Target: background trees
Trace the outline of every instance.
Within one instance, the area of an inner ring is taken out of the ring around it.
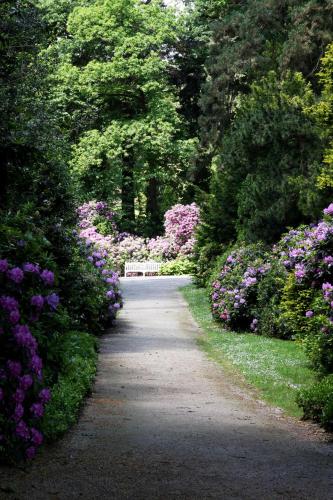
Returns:
[[[271,243],[289,226],[309,221],[311,216],[319,216],[321,209],[328,204],[332,193],[330,187],[330,161],[326,152],[323,167],[323,150],[329,151],[327,123],[329,113],[319,114],[324,107],[323,99],[327,101],[327,91],[322,90],[321,83],[327,86],[328,65],[325,53],[332,34],[332,3],[328,2],[286,0],[270,2],[250,0],[246,2],[231,1],[215,4],[214,18],[209,21],[212,35],[209,53],[205,64],[208,76],[202,90],[200,125],[201,150],[207,158],[211,157],[210,186],[204,202],[206,207],[199,235],[200,247],[213,241],[219,243],[239,239],[251,242],[261,240]],[[197,164],[199,171],[202,157],[199,153]],[[318,75],[321,66],[326,68]]]
[[[66,24],[66,33],[48,48],[43,57],[57,59],[56,69],[50,75],[53,88],[53,99],[61,107],[64,127],[69,130],[73,146],[71,162],[71,170],[81,197],[87,199],[94,197],[110,200],[122,212],[122,226],[124,230],[140,229],[149,235],[161,230],[162,212],[181,197],[184,190],[183,183],[179,184],[179,175],[186,165],[193,148],[192,142],[184,133],[183,119],[179,113],[177,91],[170,83],[168,69],[174,63],[173,47],[177,38],[177,25],[174,11],[163,7],[158,1],[146,3],[135,0],[82,2],[70,12]]]

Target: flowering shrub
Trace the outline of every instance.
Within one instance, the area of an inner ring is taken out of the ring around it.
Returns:
[[[51,391],[44,386],[43,371],[43,363],[39,353],[39,348],[37,340],[33,333],[43,316],[52,314],[57,308],[59,304],[59,296],[50,289],[54,284],[54,275],[52,271],[40,268],[38,264],[27,263],[22,266],[12,266],[7,259],[0,259],[0,280],[1,286],[0,307],[0,448],[3,458],[8,461],[23,458],[32,459],[38,447],[42,444],[43,436],[40,430],[40,422],[45,410],[45,406],[51,398]]]
[[[119,289],[119,275],[111,269],[109,269],[110,259],[107,251],[98,249],[98,246],[91,244],[88,240],[87,250],[87,260],[94,266],[96,271],[99,275],[101,280],[104,284],[104,293],[107,300],[108,311],[108,315],[111,320],[115,318],[118,310],[122,307],[121,291]]]
[[[108,205],[104,202],[99,202],[91,201],[78,208],[79,226],[81,229],[79,236],[85,243],[87,259],[95,268],[100,274],[100,276],[107,287],[105,291],[105,295],[108,301],[108,311],[110,319],[114,319],[118,311],[122,305],[121,293],[119,289],[119,274],[113,270],[113,266],[117,260],[112,253],[115,247],[114,243],[116,239],[120,240],[120,244],[127,240],[119,237],[116,224],[116,214],[108,209]],[[104,228],[109,228],[113,234],[105,235],[99,231],[98,223]]]
[[[199,220],[199,209],[195,204],[187,205],[174,205],[165,215],[165,236],[160,236],[148,240],[132,234],[119,232],[117,224],[117,215],[109,209],[105,202],[92,201],[81,206],[78,210],[80,231],[79,235],[90,245],[100,251],[104,252],[106,258],[110,264],[119,274],[123,272],[125,261],[143,261],[151,259],[162,261],[168,261],[179,257],[188,257],[192,256],[195,242],[194,233]]]
[[[305,418],[311,418],[320,422],[327,427],[331,427],[333,414],[332,382],[333,362],[333,203],[324,210],[324,218],[319,223],[301,227],[286,234],[268,255],[260,246],[244,247],[225,255],[222,259],[217,279],[213,283],[211,296],[213,316],[232,329],[249,328],[256,333],[294,339],[301,341],[313,366],[322,377],[321,381],[299,394],[298,403],[303,409]]]
[[[164,224],[165,230],[165,236],[168,241],[170,241],[170,253],[175,259],[178,255],[185,256],[192,256],[195,242],[195,231],[200,221],[200,214],[199,207],[194,203],[188,205],[183,205],[179,204],[174,206],[165,213],[165,220]]]
[[[282,238],[278,248],[285,267],[289,274],[284,290],[280,306],[282,311],[281,320],[294,336],[301,338],[315,368],[324,372],[329,372],[333,371],[333,239],[333,203],[324,212],[324,219],[317,224],[292,231]]]
[[[211,300],[212,306],[212,310],[214,318],[223,322],[226,326],[237,330],[249,328],[256,332],[258,320],[254,315],[258,285],[259,283],[270,268],[270,264],[267,261],[265,250],[261,244],[244,247],[235,250],[225,257],[220,263],[221,267],[217,277],[212,284]]]
[[[235,329],[250,327],[254,332],[286,338],[294,338],[301,339],[314,367],[318,370],[325,372],[333,372],[333,203],[324,212],[324,219],[317,224],[291,231],[283,237],[270,254],[263,254],[259,247],[253,253],[253,247],[245,247],[232,253],[226,257],[217,280],[213,283],[212,304],[214,317]]]
[[[111,245],[109,254],[111,260],[115,267],[119,272],[123,272],[124,266],[126,261],[146,261],[149,257],[149,251],[147,248],[146,241],[142,238],[138,236],[132,235],[127,234],[123,235],[120,232],[120,237],[118,236],[116,241]]]
[[[192,239],[196,228],[199,223],[199,219],[200,215],[198,206],[194,203],[187,205],[183,205],[179,204],[174,206],[165,213],[165,233],[166,237],[172,237],[176,245],[180,248]]]
[[[1,220],[0,257],[0,455],[6,462],[32,457],[43,440],[49,440],[65,430],[74,421],[84,396],[91,385],[96,362],[95,343],[91,333],[100,333],[121,306],[121,295],[117,287],[118,277],[103,261],[105,255],[95,249],[93,244],[77,237],[71,229],[62,227],[61,221],[52,227],[52,243],[45,235],[43,229],[36,225],[29,215],[19,213],[16,217],[3,216]],[[113,219],[104,206],[97,205],[97,222],[103,225],[105,219],[112,229]],[[85,383],[74,382],[73,372],[78,372]],[[86,207],[84,215],[89,221],[92,208]],[[82,357],[74,356],[70,345],[75,345],[75,353],[82,351]],[[49,388],[53,391],[51,400],[46,407],[50,395]],[[69,356],[71,360],[71,370],[68,370]],[[71,344],[67,340],[70,332]]]

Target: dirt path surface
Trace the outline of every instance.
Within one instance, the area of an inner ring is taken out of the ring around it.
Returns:
[[[30,467],[24,470],[0,469],[0,499],[60,499],[255,499],[333,499],[333,445],[322,442],[309,432],[306,426],[281,417],[240,390],[224,377],[222,369],[209,360],[198,348],[195,341],[198,331],[177,289],[189,280],[185,278],[129,278],[122,281],[126,304],[115,329],[105,336],[102,342],[98,376],[92,397],[88,401],[78,425],[59,443],[42,451]]]

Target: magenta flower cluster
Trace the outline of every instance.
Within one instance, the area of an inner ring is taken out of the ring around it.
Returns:
[[[43,437],[38,428],[40,420],[44,414],[45,406],[50,400],[51,394],[48,388],[43,387],[43,363],[38,351],[38,343],[31,330],[31,324],[35,324],[46,307],[50,312],[57,308],[59,303],[59,296],[55,293],[40,293],[26,297],[33,288],[40,292],[54,283],[54,275],[52,271],[45,269],[40,269],[40,265],[27,263],[20,267],[11,266],[7,259],[0,259],[0,277],[1,287],[4,292],[0,297],[0,412],[0,445],[7,455],[21,455],[30,460],[35,454],[37,449],[42,443]]]

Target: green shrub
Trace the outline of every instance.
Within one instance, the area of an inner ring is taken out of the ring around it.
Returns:
[[[90,332],[97,335],[102,333],[109,320],[108,311],[108,301],[106,294],[108,288],[104,280],[101,280],[100,271],[96,268],[81,255],[79,251],[76,251],[73,261],[67,269],[66,280],[64,284],[67,306],[70,311],[73,324],[73,328]]]
[[[46,409],[42,424],[42,431],[49,442],[56,439],[66,432],[69,427],[76,421],[80,407],[84,398],[91,389],[96,371],[97,354],[96,351],[96,340],[90,335],[82,332],[72,331],[65,336],[62,343],[61,356],[62,364],[58,379],[52,389],[52,398]]]
[[[224,248],[222,245],[215,243],[210,243],[200,248],[195,248],[196,267],[194,277],[194,281],[197,286],[202,287],[208,286],[217,260],[219,256],[224,253]]]
[[[189,275],[194,273],[195,269],[195,265],[191,259],[185,258],[179,258],[172,261],[162,264],[159,274],[163,276],[170,275]]]
[[[322,290],[310,286],[306,283],[298,283],[294,273],[289,273],[282,291],[281,300],[278,306],[279,310],[279,314],[277,322],[279,331],[284,332],[286,336],[301,340],[312,366],[315,370],[322,374],[332,373],[333,369],[333,346],[332,323],[330,316],[328,316],[328,305],[323,296]],[[310,312],[313,316],[308,317],[306,312]]]
[[[285,330],[280,320],[281,311],[280,307],[280,303],[283,289],[287,275],[285,268],[277,259],[270,259],[270,268],[259,283],[258,287],[255,316],[258,320],[257,333],[269,337],[290,338],[289,332]]]
[[[311,419],[319,423],[328,429],[333,429],[333,374],[326,376],[322,381],[315,384],[308,389],[301,390],[297,397],[297,403],[303,410],[305,419]]]

